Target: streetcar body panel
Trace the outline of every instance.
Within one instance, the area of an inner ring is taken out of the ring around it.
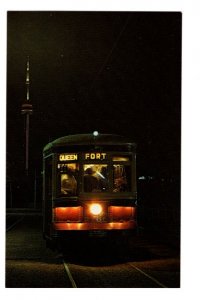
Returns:
[[[136,205],[137,201],[136,172],[136,145],[124,137],[115,135],[101,134],[97,136],[90,134],[82,134],[63,137],[56,140],[46,145],[43,152],[43,232],[45,239],[53,240],[69,233],[78,233],[83,232],[88,234],[95,233],[110,233],[114,231],[118,233],[129,232],[136,229],[137,225],[137,209]]]

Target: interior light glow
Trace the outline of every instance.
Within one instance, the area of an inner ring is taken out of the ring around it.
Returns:
[[[53,209],[54,215],[54,221],[57,222],[75,222],[80,221],[82,216],[82,212],[83,208],[80,206],[76,207],[57,207]]]
[[[94,215],[99,215],[102,211],[102,206],[99,204],[93,203],[95,204],[91,204],[90,208],[90,212]]]
[[[115,206],[110,206],[109,209],[110,215],[112,220],[117,221],[123,220],[124,221],[131,220],[135,217],[136,213],[136,209],[135,207],[131,207]]]
[[[96,172],[101,178],[106,179],[99,171],[96,171]]]

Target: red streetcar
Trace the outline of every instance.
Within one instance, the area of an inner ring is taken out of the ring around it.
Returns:
[[[137,228],[136,209],[137,196],[136,183],[136,144],[124,137],[110,134],[98,134],[98,131],[91,134],[71,135],[59,138],[44,147],[43,156],[43,232],[48,247],[54,245],[59,241],[66,240],[69,236],[84,235],[92,235],[109,236],[114,234],[118,236],[133,232]]]

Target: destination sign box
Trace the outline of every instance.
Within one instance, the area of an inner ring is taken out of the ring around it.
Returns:
[[[105,153],[85,153],[84,158],[86,160],[96,160],[94,159],[98,160],[102,160],[106,159],[107,154]]]
[[[83,155],[83,159],[86,160],[103,160],[107,159],[107,153],[96,152],[92,152],[90,153],[84,153]],[[64,153],[59,155],[59,161],[74,161],[78,160],[78,154],[74,153]]]
[[[59,156],[59,160],[62,161],[71,161],[78,160],[78,154],[60,154]]]

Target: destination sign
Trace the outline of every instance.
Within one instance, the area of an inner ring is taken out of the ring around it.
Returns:
[[[107,159],[107,153],[93,152],[91,153],[84,153],[83,155],[83,159],[86,160],[103,160]],[[64,153],[59,155],[59,161],[63,162],[70,161],[74,161],[78,160],[78,154],[72,153]]]
[[[105,153],[85,153],[84,157],[86,161],[87,160],[103,160],[107,158],[107,154]]]
[[[59,160],[62,161],[71,161],[78,160],[78,154],[60,154],[59,156]]]

